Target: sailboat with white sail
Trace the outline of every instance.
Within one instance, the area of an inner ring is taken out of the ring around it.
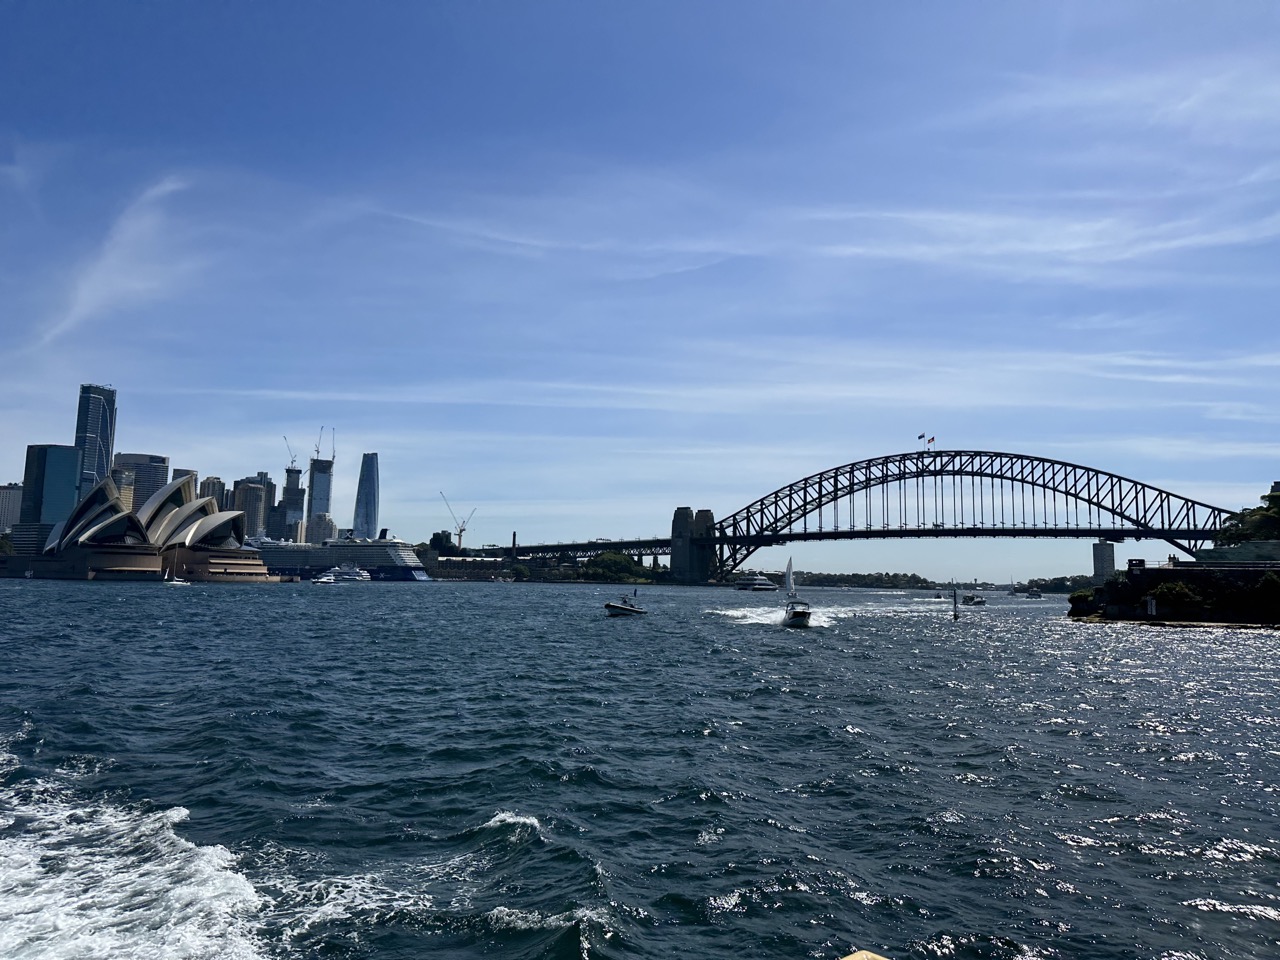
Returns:
[[[792,561],[789,557],[785,577],[785,583],[787,594],[787,601],[783,619],[783,626],[790,627],[808,627],[810,623],[811,612],[809,604],[799,599],[795,591]]]

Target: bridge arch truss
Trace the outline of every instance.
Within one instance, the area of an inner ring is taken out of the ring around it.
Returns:
[[[1231,512],[1115,474],[1058,460],[1001,452],[924,450],[861,460],[815,474],[774,491],[715,523],[717,563],[721,576],[737,569],[758,548],[794,540],[953,536],[1038,536],[1164,539],[1182,552],[1193,553],[1210,541]]]

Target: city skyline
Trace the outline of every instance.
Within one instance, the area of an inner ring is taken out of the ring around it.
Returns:
[[[1220,11],[1164,4],[927,6],[918,11],[819,2],[794,11],[767,4],[649,5],[635,18],[590,4],[554,2],[495,14],[457,3],[391,12],[338,3],[316,11],[303,44],[285,11],[5,8],[0,21],[0,334],[5,342],[6,388],[0,392],[0,482],[21,479],[26,444],[72,442],[76,383],[112,383],[120,396],[115,450],[147,450],[224,479],[284,471],[285,443],[337,428],[331,501],[340,516],[357,497],[357,451],[380,450],[382,526],[415,543],[452,526],[438,490],[473,516],[468,544],[667,535],[677,506],[725,515],[795,479],[853,461],[910,450],[923,431],[945,448],[1041,455],[1107,470],[1229,509],[1255,505],[1280,473],[1280,332],[1270,315],[1279,243],[1280,13],[1260,3]],[[751,565],[847,571],[904,570],[938,579],[1048,576],[1089,570],[1087,543],[803,545],[762,553]],[[1163,559],[1162,545],[1128,543],[1116,555]]]

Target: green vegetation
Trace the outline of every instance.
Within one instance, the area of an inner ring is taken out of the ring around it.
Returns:
[[[1156,619],[1168,621],[1269,624],[1280,624],[1280,576],[1270,570],[1260,575],[1255,571],[1196,571],[1183,569],[1177,578],[1156,579],[1159,573],[1134,577],[1120,574],[1094,589],[1071,594],[1071,616],[1104,616],[1109,619],[1136,620],[1150,619],[1147,609],[1148,600],[1155,601]]]
[[[606,552],[588,560],[579,567],[580,579],[586,580],[619,583],[651,583],[650,572],[641,564],[639,564],[631,557],[622,553]]]
[[[1261,497],[1262,506],[1243,510],[1233,515],[1228,519],[1214,539],[1216,546],[1230,546],[1252,541],[1267,540],[1280,540],[1280,493],[1269,493]]]
[[[0,534],[0,556],[4,556],[13,555],[13,545],[9,534]]]

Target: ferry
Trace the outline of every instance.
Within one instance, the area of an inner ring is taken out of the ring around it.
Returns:
[[[749,591],[777,591],[779,588],[777,584],[762,575],[741,576],[734,584],[735,589]]]
[[[370,580],[430,582],[431,578],[410,544],[395,537],[372,539],[343,539],[327,540],[322,544],[297,543],[261,537],[245,540],[245,546],[259,552],[262,562],[271,573],[311,580],[335,568],[349,565],[367,573]]]

